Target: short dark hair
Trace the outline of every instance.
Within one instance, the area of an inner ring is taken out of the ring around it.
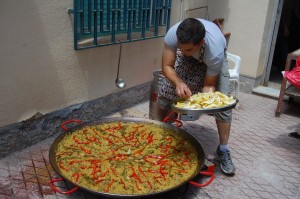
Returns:
[[[201,40],[205,37],[205,28],[203,24],[198,20],[194,18],[187,18],[181,22],[178,27],[176,32],[178,43],[185,44],[192,42],[194,45],[199,44]]]

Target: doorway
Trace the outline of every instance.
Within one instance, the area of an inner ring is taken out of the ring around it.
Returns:
[[[281,71],[283,71],[285,67],[285,63],[288,53],[292,52],[300,48],[300,0],[279,0],[278,3],[276,21],[274,24],[274,31],[276,31],[273,35],[273,46],[271,43],[271,49],[270,49],[268,65],[266,71],[263,84],[264,86],[280,90],[282,79],[283,77]]]

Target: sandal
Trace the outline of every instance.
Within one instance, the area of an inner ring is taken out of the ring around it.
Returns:
[[[292,132],[288,134],[290,135],[288,136],[298,139],[300,139],[300,133],[296,132]]]

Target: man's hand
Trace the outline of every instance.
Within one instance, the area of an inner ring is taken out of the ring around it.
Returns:
[[[219,75],[215,76],[210,76],[206,75],[204,82],[204,86],[202,90],[203,93],[210,92],[214,92],[216,89],[217,80],[219,79]]]
[[[175,89],[176,95],[178,95],[180,97],[186,98],[190,98],[192,94],[188,86],[181,80],[182,81],[177,82],[176,85],[176,91]]]

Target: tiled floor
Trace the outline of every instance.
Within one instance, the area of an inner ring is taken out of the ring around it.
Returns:
[[[233,160],[237,168],[236,175],[232,177],[224,176],[217,166],[215,172],[216,178],[209,186],[202,188],[197,188],[190,186],[188,190],[182,198],[224,198],[228,199],[235,198],[239,199],[246,198],[300,198],[300,140],[289,137],[288,133],[295,130],[300,130],[300,108],[299,104],[293,105],[284,104],[283,112],[279,118],[274,116],[275,109],[277,104],[276,100],[250,94],[241,93],[239,109],[234,111],[230,141],[230,146],[232,153]],[[0,160],[0,198],[15,198],[15,199],[26,198],[98,198],[96,196],[79,190],[70,195],[66,195],[54,192],[48,184],[49,180],[59,177],[54,171],[49,163],[48,152],[50,146],[55,138],[50,138],[45,141],[20,151]],[[196,121],[183,122],[183,129],[195,136],[201,144],[205,152],[207,159],[211,159],[216,163],[214,153],[218,145],[218,136],[213,116],[203,115]],[[148,118],[148,102],[146,102],[112,115],[118,117],[135,117]],[[72,186],[62,181],[55,185],[62,190],[72,189]],[[169,194],[157,198],[176,198],[176,196]]]

